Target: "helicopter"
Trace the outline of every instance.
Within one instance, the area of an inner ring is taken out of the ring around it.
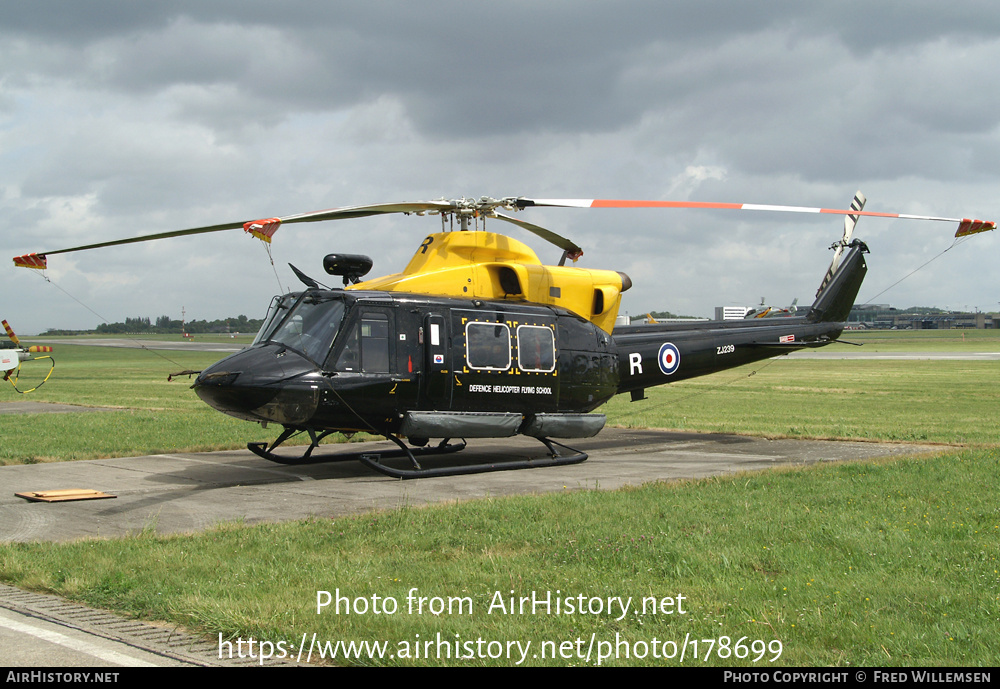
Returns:
[[[3,380],[9,382],[18,393],[25,394],[35,391],[48,380],[54,369],[55,361],[48,353],[53,351],[51,346],[32,345],[28,347],[24,347],[6,320],[1,320],[2,324],[10,341],[0,341],[0,370],[3,374]],[[50,368],[43,380],[32,388],[25,390],[18,388],[17,384],[20,377],[20,365],[27,361],[48,360],[50,364]],[[44,356],[34,356],[40,353]]]
[[[959,222],[959,236],[996,228],[988,221],[866,212],[860,191],[848,210],[697,202],[487,197],[356,206],[153,234],[16,257],[17,266],[44,269],[50,255],[238,228],[268,243],[282,224],[357,218],[388,213],[441,216],[442,231],[426,235],[401,273],[363,280],[374,264],[370,256],[332,253],[323,258],[324,272],[343,279],[343,287],[327,288],[292,265],[305,289],[274,297],[253,344],[201,371],[183,372],[197,375],[192,387],[201,400],[229,416],[283,429],[273,443],[251,442],[246,447],[260,457],[283,464],[354,460],[391,477],[403,479],[575,464],[587,460],[587,454],[556,441],[593,437],[605,426],[607,416],[594,411],[617,394],[629,394],[632,401],[644,400],[646,389],[837,341],[866,274],[867,245],[851,236],[860,215]],[[539,207],[612,208],[712,208],[844,214],[844,236],[832,245],[835,256],[813,303],[804,314],[782,318],[615,326],[622,295],[632,284],[626,273],[566,266],[584,253],[576,243],[544,228],[503,213]],[[426,467],[419,459],[460,451],[470,439],[511,437],[519,434],[537,439],[549,450],[545,458]],[[385,437],[398,447],[390,452],[314,454],[324,438],[333,433],[365,432]],[[564,250],[557,266],[543,265],[529,245],[503,234],[484,230],[487,217],[515,224]],[[291,458],[274,451],[288,439],[305,432],[311,442],[301,455]],[[393,457],[407,458],[408,469],[383,461]]]
[[[793,299],[792,303],[786,307],[771,306],[766,304],[766,298],[762,297],[761,302],[757,307],[748,309],[743,318],[759,318],[780,317],[790,315],[796,313],[797,309],[798,298]]]

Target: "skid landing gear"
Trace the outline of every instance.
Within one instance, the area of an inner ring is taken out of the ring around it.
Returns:
[[[402,456],[399,451],[391,453],[366,453],[360,455],[359,460],[369,468],[394,478],[405,479],[462,475],[500,471],[559,466],[580,463],[587,459],[588,455],[551,440],[543,438],[538,438],[549,450],[551,456],[547,458],[432,468],[422,468],[414,455],[414,451],[397,438],[388,435],[389,440],[394,441],[411,461],[414,469],[399,469],[380,463],[382,457]],[[557,445],[573,454],[561,455],[552,445]],[[437,454],[437,448],[420,448],[427,454]],[[441,442],[446,443],[448,438]]]
[[[262,442],[248,443],[247,448],[255,454],[270,461],[286,465],[298,465],[350,461],[363,461],[362,458],[371,454],[366,452],[342,452],[313,455],[312,453],[323,439],[336,431],[324,431],[317,434],[313,429],[306,429],[312,442],[302,455],[295,457],[287,457],[275,454],[272,451],[290,437],[299,432],[299,430],[286,428],[270,446]],[[460,451],[467,446],[464,440],[459,444],[449,444],[449,439],[444,439],[438,446],[408,449],[396,437],[386,436],[397,443],[402,449],[379,453],[373,455],[392,458],[409,456],[415,464],[414,453],[421,455],[443,454]]]
[[[321,441],[335,431],[325,431],[318,433],[311,429],[306,429],[312,442],[300,457],[286,457],[272,453],[274,449],[299,431],[295,429],[286,428],[269,448],[266,443],[248,443],[247,448],[257,455],[270,461],[287,465],[298,465],[327,462],[358,461],[376,471],[391,477],[401,479],[448,476],[569,465],[583,462],[588,458],[587,454],[546,438],[537,438],[549,451],[548,458],[483,463],[458,466],[423,468],[417,458],[457,452],[468,446],[464,439],[460,444],[450,443],[450,438],[443,439],[437,446],[409,447],[399,438],[389,435],[385,437],[397,445],[399,449],[379,452],[336,453],[316,455],[312,454]],[[408,457],[413,469],[402,469],[383,464],[382,459]],[[561,455],[556,446],[563,449],[565,453]]]
[[[267,443],[261,442],[248,443],[247,448],[256,455],[273,462],[289,465],[298,465],[323,462],[338,461],[337,456],[331,455],[319,455],[312,458],[312,453],[323,439],[335,431],[324,431],[318,434],[313,429],[306,429],[312,441],[310,445],[300,457],[284,457],[271,452],[290,437],[301,431],[286,427],[276,440],[268,447]],[[345,460],[354,458],[343,455]]]

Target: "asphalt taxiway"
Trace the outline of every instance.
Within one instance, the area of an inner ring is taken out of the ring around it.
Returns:
[[[823,462],[855,460],[938,451],[940,446],[833,441],[773,440],[740,436],[607,428],[594,438],[572,442],[591,457],[578,465],[401,481],[376,473],[356,461],[287,466],[264,460],[246,450],[200,453],[175,453],[150,456],[0,467],[0,541],[64,541],[88,537],[114,537],[150,529],[162,534],[205,530],[222,522],[272,522],[313,517],[326,518],[399,507],[496,496],[584,489],[610,489],[653,481],[668,481]],[[500,440],[473,441],[460,453],[421,460],[427,466],[545,458],[545,447],[531,438],[518,437]],[[117,496],[112,499],[54,503],[29,502],[14,493],[63,489],[93,489]],[[394,448],[388,441],[322,446],[337,451],[362,451],[375,454]],[[405,468],[405,459],[387,460]],[[297,448],[279,448],[294,454]]]

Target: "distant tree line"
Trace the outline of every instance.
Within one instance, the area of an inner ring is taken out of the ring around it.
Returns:
[[[651,311],[647,313],[656,319],[662,318],[667,319],[694,318],[689,316],[684,316],[675,314],[669,311]]]
[[[157,318],[154,323],[149,317],[126,318],[124,322],[108,323],[99,324],[94,331],[69,331],[53,329],[47,331],[42,335],[81,334],[91,333],[106,334],[139,333],[162,334],[178,334],[185,332],[193,334],[206,333],[225,333],[229,332],[252,333],[258,331],[262,324],[262,319],[250,319],[244,315],[211,321],[201,320],[194,320],[184,323],[182,331],[182,321],[173,319],[165,315]]]

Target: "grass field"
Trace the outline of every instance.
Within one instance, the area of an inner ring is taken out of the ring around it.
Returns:
[[[50,461],[154,454],[169,451],[204,451],[245,447],[247,440],[269,440],[274,433],[264,432],[258,426],[220,414],[203,403],[190,389],[191,379],[185,375],[168,383],[168,375],[185,370],[200,370],[221,358],[220,353],[146,350],[57,344],[53,354],[57,363],[51,379],[35,392],[23,396],[15,393],[7,383],[0,402],[21,401],[58,403],[115,409],[111,411],[58,414],[0,415],[0,437],[4,438],[0,452],[0,465]],[[48,369],[43,362],[22,365],[22,388],[44,377]]]
[[[863,345],[864,351],[887,352],[925,351],[930,352],[993,352],[1000,351],[1000,338],[997,330],[981,330],[956,329],[946,330],[879,331],[875,330],[863,330],[845,331],[840,339]],[[828,346],[822,351],[857,351],[853,345],[836,343]]]
[[[985,444],[1000,443],[1000,409],[997,405],[1000,370],[999,362],[931,361],[831,361],[778,359],[684,382],[647,390],[648,400],[632,404],[624,395],[614,399],[605,408],[611,422],[626,426],[726,432],[777,437],[796,437]]]
[[[650,399],[632,404],[624,395],[603,407],[612,425],[726,432],[769,436],[983,444],[1000,443],[1000,409],[995,403],[1000,382],[1000,366],[991,362],[933,361],[827,361],[778,359],[646,391]],[[215,412],[195,396],[186,377],[167,382],[168,374],[183,370],[199,370],[222,357],[216,353],[160,351],[57,345],[57,367],[50,382],[29,396],[19,396],[8,387],[0,402],[25,400],[120,408],[113,412],[16,416],[0,415],[0,464],[152,454],[167,451],[197,451],[241,448],[249,440],[270,440],[274,432]],[[869,351],[997,351],[1000,347],[1000,331],[856,331],[844,336],[864,342]],[[834,345],[823,351],[835,351],[835,347],[858,351],[849,345]],[[30,385],[33,378],[25,365],[24,382]],[[39,362],[37,379],[43,377],[46,367]]]
[[[837,465],[632,488],[498,499],[276,525],[223,525],[208,533],[166,538],[145,531],[130,538],[65,544],[8,544],[0,546],[0,577],[5,583],[55,593],[143,618],[171,621],[214,638],[257,638],[296,648],[304,633],[328,641],[390,642],[392,654],[409,649],[410,658],[357,658],[339,663],[390,665],[510,665],[520,657],[457,657],[477,650],[473,640],[532,643],[524,665],[595,665],[598,652],[617,650],[620,659],[604,658],[602,664],[680,665],[679,646],[687,649],[684,664],[740,665],[929,666],[995,665],[1000,627],[1000,516],[996,502],[1000,456],[998,362],[905,362],[777,360],[649,391],[651,399],[638,403],[615,399],[607,408],[612,423],[796,437],[837,437],[964,444],[936,456]],[[171,368],[148,353],[60,347],[55,377],[32,399],[123,407],[122,411],[72,415],[0,416],[5,461],[18,462],[217,446],[241,446],[256,427],[207,410],[182,383],[165,383]],[[496,606],[513,596],[549,593],[564,600],[673,599],[672,614],[512,614]],[[940,351],[959,348],[955,330],[929,338],[921,333],[851,333],[886,351]],[[399,603],[396,614],[316,612],[317,589],[373,603],[373,596]],[[452,659],[413,658],[418,642],[438,639],[451,643]],[[1000,341],[993,333],[967,331],[966,345],[994,352]],[[214,356],[168,354],[185,368],[200,368]],[[423,614],[408,614],[407,599],[412,589],[426,600]],[[466,608],[437,616],[427,610],[436,599]],[[98,440],[112,431],[127,436],[97,450]],[[532,657],[550,648],[557,658]],[[488,656],[496,646],[478,646]]]

